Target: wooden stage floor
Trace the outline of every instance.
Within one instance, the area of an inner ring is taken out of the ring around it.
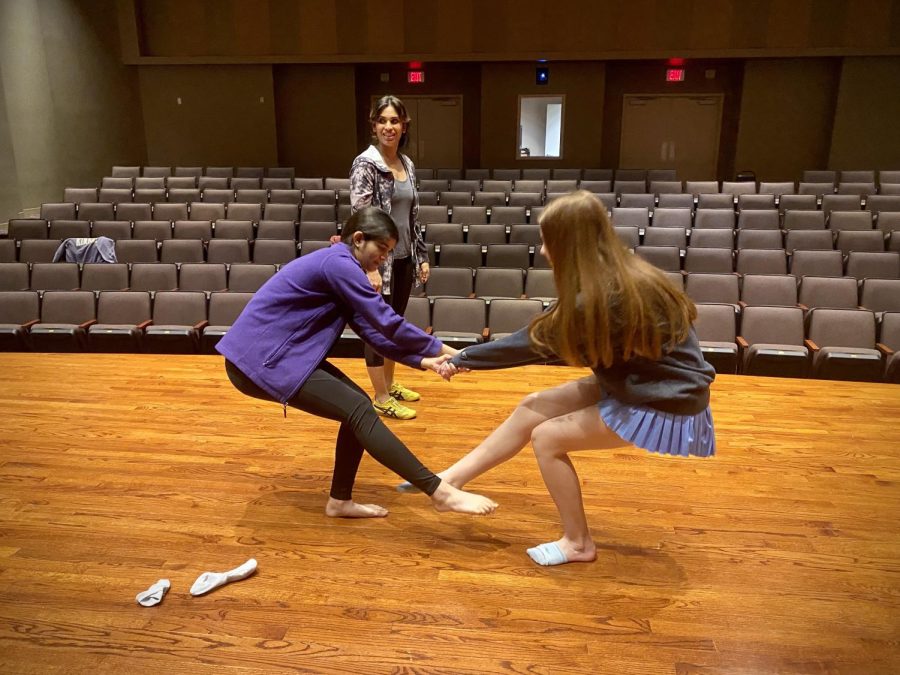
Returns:
[[[525,547],[558,537],[557,516],[529,450],[469,486],[500,501],[500,511],[486,518],[436,514],[422,496],[395,493],[396,477],[367,457],[362,464],[355,497],[389,507],[387,519],[354,521],[324,518],[336,424],[241,396],[228,383],[219,357],[0,354],[0,673],[582,673],[643,674],[898,673],[900,665],[900,386],[723,376],[713,386],[719,456],[710,460],[661,458],[632,448],[576,454],[589,519],[600,548],[597,562],[539,569],[524,554]],[[424,393],[417,420],[389,424],[433,469],[443,468],[492,430],[526,392],[577,377],[575,369],[538,367],[461,376],[448,385],[431,373],[403,371],[403,381]],[[195,599],[187,591],[200,572],[230,570],[253,556],[260,563],[257,575]],[[142,609],[133,596],[163,576],[173,585],[161,605]],[[363,362],[341,359],[335,363],[364,384]]]

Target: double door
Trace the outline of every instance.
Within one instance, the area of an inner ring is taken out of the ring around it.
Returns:
[[[723,102],[723,95],[624,95],[619,166],[623,168],[674,168],[680,180],[712,180],[716,178]]]

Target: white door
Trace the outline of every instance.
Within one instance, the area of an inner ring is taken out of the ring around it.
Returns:
[[[722,95],[624,95],[619,167],[624,168],[675,168],[680,180],[712,180],[716,178],[722,109]]]

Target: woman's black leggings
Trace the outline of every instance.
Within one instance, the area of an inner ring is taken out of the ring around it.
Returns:
[[[414,274],[415,268],[413,256],[409,256],[401,259],[394,259],[392,268],[391,283],[391,294],[382,296],[385,301],[398,315],[403,316],[406,310],[414,281]],[[384,358],[366,343],[364,349],[365,362],[368,367],[379,367],[384,365]]]
[[[375,411],[368,395],[348,377],[327,361],[323,361],[288,402],[290,406],[317,416],[341,422],[336,443],[334,468],[330,497],[349,501],[364,448],[368,451],[376,460],[430,496],[437,488],[442,480],[425,467],[412,453],[385,425]],[[230,361],[226,360],[226,372],[233,385],[244,394],[259,399],[271,401],[276,400],[254,383]]]

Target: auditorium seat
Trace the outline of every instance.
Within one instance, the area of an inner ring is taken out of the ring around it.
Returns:
[[[225,264],[242,263],[248,263],[251,261],[249,241],[241,239],[213,239],[209,241],[207,251],[207,261],[210,263],[221,263]]]
[[[128,177],[133,178],[140,175],[140,166],[113,166],[110,174],[114,177]]]
[[[178,278],[178,289],[184,291],[203,291],[208,293],[216,291],[224,291],[228,289],[226,265],[221,263],[185,263],[180,266]]]
[[[507,195],[502,192],[490,192],[483,191],[474,193],[473,206],[477,207],[481,206],[486,207],[505,207],[507,203]]]
[[[115,206],[111,203],[91,202],[93,203],[80,203],[77,214],[80,221],[111,220],[115,220]],[[128,206],[135,206],[130,202],[126,202],[119,205],[126,211]],[[146,204],[147,208],[149,213],[149,204]]]
[[[190,214],[189,219],[193,220],[214,222],[225,217],[225,203],[220,203],[194,202],[190,204]]]
[[[169,221],[157,220],[151,220],[147,221],[139,220],[134,223],[132,235],[134,239],[141,240],[150,240],[161,241],[173,238],[173,226]],[[178,222],[186,222],[184,221],[175,221]]]
[[[299,224],[298,233],[298,239],[302,241],[308,241],[312,240],[323,241],[329,241],[331,237],[338,234],[337,226],[334,221],[304,221]]]
[[[690,246],[686,251],[684,262],[684,271],[690,273],[720,273],[727,274],[734,272],[734,253],[732,249],[726,248],[713,248]]]
[[[252,298],[254,293],[228,292],[215,292],[209,295],[208,318],[208,324],[202,327],[200,341],[200,352],[206,354],[218,354],[214,347],[235,321]]]
[[[19,262],[32,264],[37,263],[49,263],[53,261],[54,256],[62,241],[58,239],[50,239],[46,240],[36,239],[25,239],[20,242],[19,257]]]
[[[738,196],[738,211],[757,210],[776,210],[775,194],[743,194]]]
[[[847,258],[847,264],[846,275],[860,279],[870,278],[891,279],[900,279],[900,252],[883,252],[851,251]]]
[[[795,250],[834,250],[834,237],[832,232],[828,230],[787,230],[785,237],[785,250],[789,255],[793,254]]]
[[[0,263],[4,263],[17,262],[17,249],[15,240],[11,239],[0,239]]]
[[[83,265],[81,275],[81,289],[95,292],[111,290],[128,290],[129,284],[128,265],[121,263],[88,263]]]
[[[292,240],[279,240],[273,239],[269,240],[257,238],[254,242],[252,262],[256,265],[281,265],[286,264],[294,260],[297,256],[298,251],[296,243]]]
[[[694,325],[701,351],[705,360],[712,365],[717,373],[733,374],[737,371],[738,355],[738,347],[736,343],[736,312],[733,306],[726,304],[697,304],[697,316]]]
[[[748,375],[787,377],[806,377],[809,372],[809,349],[804,343],[803,311],[796,307],[748,306],[742,311],[740,335],[736,338],[741,350],[741,373]]]
[[[481,298],[451,297],[437,297],[432,304],[432,323],[433,335],[443,343],[451,347],[459,349],[472,344],[483,342],[487,337],[487,310],[485,300]]]
[[[684,276],[684,292],[696,303],[729,304],[734,312],[738,309],[740,296],[739,278],[736,274],[722,273],[689,273]]]
[[[686,230],[692,228],[692,214],[690,208],[678,208],[658,207],[654,210],[653,217],[653,228],[678,228]]]
[[[58,262],[34,263],[31,268],[30,289],[39,291],[58,290],[78,290],[80,286],[80,272],[78,263]]]
[[[736,246],[737,249],[783,249],[784,245],[783,236],[781,230],[776,229],[772,230],[766,229],[738,229],[737,233]]]
[[[209,204],[220,204],[224,206],[225,204],[236,201],[234,191],[230,189],[206,188],[201,191],[202,197],[202,202]]]
[[[790,274],[798,278],[805,276],[815,276],[838,277],[843,276],[843,257],[840,251],[832,250],[802,250],[798,249],[793,251],[791,258]]]
[[[716,193],[702,193],[697,195],[697,209],[734,209],[734,198],[732,194]]]
[[[798,300],[800,305],[805,309],[818,307],[845,308],[853,309],[859,305],[858,296],[858,285],[855,279],[848,277],[821,277],[808,275],[800,278],[799,296]]]
[[[518,207],[533,208],[541,206],[543,199],[543,192],[513,192],[509,194],[508,203],[509,207]]]
[[[441,266],[432,269],[428,280],[425,285],[424,292],[427,297],[432,298],[444,296],[455,297],[472,297],[474,288],[473,272],[471,268],[456,268]]]
[[[0,352],[29,351],[31,346],[28,329],[40,320],[40,300],[39,295],[36,291],[22,290],[12,291],[0,290]]]
[[[142,172],[142,176],[151,178],[158,177],[164,178],[170,176],[171,176],[171,167],[165,166],[144,166]]]
[[[641,245],[634,248],[634,253],[639,257],[660,269],[664,271],[679,271],[681,267],[680,252],[678,247],[672,246],[651,246]]]
[[[189,291],[159,291],[153,297],[153,323],[145,328],[143,339],[143,350],[150,353],[181,354],[193,354],[199,351],[200,332],[208,324],[206,293]]]
[[[297,240],[297,226],[295,222],[287,220],[261,220],[258,225],[256,236],[257,239],[290,240]]]
[[[476,297],[483,298],[489,303],[495,298],[499,297],[506,298],[521,298],[524,294],[524,268],[506,268],[480,267],[475,270],[474,291]]]
[[[649,209],[645,207],[643,208],[638,207],[630,208],[617,207],[612,210],[612,224],[619,227],[630,226],[641,228],[641,229],[649,227],[650,220],[649,217]]]
[[[620,195],[618,207],[623,208],[646,208],[651,214],[656,205],[656,195],[648,193],[624,193]],[[551,194],[548,190],[548,202]]]
[[[15,291],[24,291],[30,289],[29,265],[19,262],[4,262],[0,264],[0,291],[4,292]]]
[[[828,228],[834,231],[873,231],[873,220],[871,212],[867,211],[838,211],[836,210],[831,212],[828,218]]]
[[[49,226],[47,220],[43,218],[22,218],[18,219],[10,219],[8,225],[8,237],[13,240],[36,239],[47,239],[49,234]]]
[[[532,268],[527,271],[525,282],[525,293],[526,298],[540,300],[546,308],[551,301],[555,300],[558,296],[552,269],[546,269]]]
[[[153,207],[153,220],[166,220],[172,223],[178,220],[188,220],[188,207],[187,203],[156,203]]]
[[[854,195],[840,195],[835,194],[822,197],[821,209],[825,214],[827,220],[833,211],[857,211],[861,209],[861,201],[859,197]]]
[[[654,226],[646,229],[644,234],[643,245],[648,246],[674,246],[681,250],[685,249],[687,245],[687,238],[686,229],[682,227],[658,227]]]
[[[212,238],[212,223],[208,220],[179,220],[174,223],[173,234],[173,239],[197,239],[206,242]]]
[[[75,220],[77,216],[76,211],[76,204],[69,202],[63,202],[61,203],[42,203],[40,211],[40,218],[46,221],[58,219]]]
[[[714,228],[712,229],[696,229],[692,230],[689,243],[690,247],[699,248],[717,248],[734,249],[734,233],[732,229],[728,228]]]
[[[527,223],[527,218],[526,207],[522,206],[496,206],[491,208],[490,221],[491,224],[499,224],[510,225],[520,223]]]
[[[298,213],[299,211],[299,206],[302,201],[302,191],[298,189],[283,190],[281,189],[271,189],[269,196],[269,204],[288,204],[294,206]]]
[[[216,222],[213,232],[214,237],[218,239],[235,239],[252,240],[254,237],[253,223],[251,220],[233,219],[223,219]],[[177,226],[176,228],[176,237],[177,235]]]
[[[780,212],[784,213],[791,210],[797,210],[816,211],[818,207],[816,195],[786,194],[780,198],[778,207]]]
[[[842,251],[843,255],[848,255],[852,251],[864,251],[883,252],[885,249],[885,240],[882,232],[875,230],[862,231],[846,230],[842,230],[837,233],[836,248]]]
[[[463,227],[466,234],[465,241],[468,243],[480,244],[482,246],[486,246],[490,244],[507,244],[506,227],[502,224],[474,223]]]
[[[471,208],[473,203],[472,193],[467,191],[444,191],[439,194],[439,204],[450,207],[455,211],[457,207],[462,208]]]
[[[446,243],[441,246],[439,262],[441,266],[452,267],[462,267],[475,268],[483,265],[483,254],[481,245],[472,243]]]
[[[649,192],[657,195],[666,194],[683,194],[683,186],[680,180],[651,180],[649,184]]]
[[[874,311],[859,309],[813,308],[806,315],[807,335],[807,347],[812,351],[812,376],[821,379],[868,381],[881,381],[883,364],[882,355],[876,348],[876,323]]]
[[[160,259],[161,263],[173,263],[177,264],[186,263],[200,263],[204,262],[204,242],[198,239],[170,239],[161,241],[160,254]],[[217,260],[213,262],[221,262]]]
[[[740,303],[742,307],[751,306],[781,306],[794,307],[798,306],[798,288],[796,278],[791,275],[767,275],[745,274],[741,280],[741,286]]]
[[[860,305],[875,312],[878,317],[885,312],[900,312],[900,279],[883,279],[867,278],[862,281],[860,292]]]
[[[737,229],[774,230],[778,230],[780,225],[778,212],[775,210],[744,210],[738,215],[737,224]]]
[[[276,268],[275,264],[255,264],[234,264],[229,266],[228,271],[228,290],[232,292],[241,292],[254,293],[270,278],[276,273]],[[297,250],[293,248],[293,253]]]
[[[173,176],[165,179],[165,187],[168,189],[196,189],[198,186],[198,177],[192,176]]]
[[[40,321],[29,328],[31,349],[41,352],[79,352],[87,350],[87,329],[96,322],[95,295],[89,291],[48,290],[42,294]]]
[[[88,343],[90,351],[99,352],[139,352],[142,342],[143,330],[151,321],[151,300],[149,292],[122,291],[101,291],[97,301],[97,323],[88,328]]]
[[[77,204],[85,202],[98,202],[98,190],[95,188],[72,188],[68,187],[64,189],[64,202],[71,202]],[[131,194],[131,189],[128,187],[128,193]]]
[[[666,208],[685,208],[693,210],[694,206],[694,198],[692,194],[686,193],[658,193],[657,208],[661,207]]]
[[[528,325],[532,318],[543,311],[543,305],[540,300],[532,299],[515,299],[497,298],[491,302],[488,308],[488,334],[490,340],[500,339]]]
[[[826,226],[826,220],[824,212],[815,210],[798,210],[792,209],[784,212],[784,220],[783,225],[785,230],[824,230]]]
[[[709,228],[720,229],[725,228],[730,229],[734,229],[735,225],[735,212],[731,209],[697,209],[694,218],[694,228],[699,229],[705,229]]]

